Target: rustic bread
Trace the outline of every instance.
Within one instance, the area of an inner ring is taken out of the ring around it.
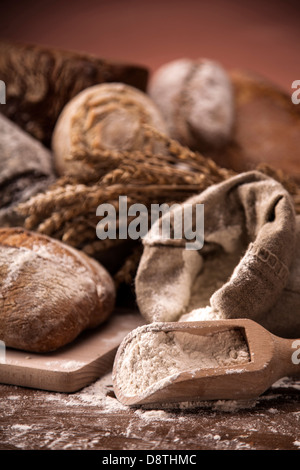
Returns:
[[[55,350],[69,343],[77,337],[83,330],[96,327],[105,321],[110,315],[113,309],[115,300],[115,289],[113,281],[107,271],[98,263],[84,254],[58,241],[42,235],[19,228],[1,228],[0,233],[0,260],[1,264],[0,279],[0,338],[8,347],[35,352],[46,352]]]
[[[117,81],[125,83],[145,91],[148,78],[148,69],[143,66],[104,59],[89,54],[69,51],[29,44],[17,44],[6,42],[0,42],[0,77],[6,84],[6,105],[1,106],[1,112],[14,121],[22,128],[46,145],[50,146],[52,132],[57,118],[65,104],[78,93],[88,87],[99,83]]]
[[[160,67],[152,76],[148,86],[148,92],[150,96],[160,109],[167,124],[169,135],[184,145],[201,152],[223,147],[231,138],[234,115],[234,101],[232,85],[228,75],[224,68],[217,62],[206,59],[197,60],[182,58],[167,63]]]
[[[235,98],[235,122],[231,144],[216,157],[217,163],[222,166],[226,166],[238,172],[252,170],[262,163],[283,171],[299,180],[300,176],[299,166],[300,154],[300,106],[295,105],[291,99],[291,93],[287,92],[269,80],[254,73],[241,70],[231,70],[229,74],[233,85]]]
[[[110,156],[113,151],[121,151],[150,150],[154,152],[161,150],[162,145],[157,143],[157,139],[151,139],[143,126],[145,124],[165,133],[167,132],[165,123],[157,107],[147,94],[131,86],[121,83],[107,83],[93,86],[85,89],[67,103],[57,121],[53,134],[52,141],[55,169],[59,175],[67,175],[82,178],[85,173],[90,181],[95,174],[97,179],[113,167]]]
[[[32,196],[47,189],[55,180],[56,176],[53,167],[52,156],[51,152],[38,141],[25,132],[14,123],[4,116],[0,114],[0,226],[14,226],[23,224],[23,219],[16,209],[18,204],[26,201]]]

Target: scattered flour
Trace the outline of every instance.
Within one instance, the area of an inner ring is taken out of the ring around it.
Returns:
[[[92,406],[100,406],[102,413],[117,413],[123,410],[127,410],[128,408],[116,399],[113,390],[112,372],[109,372],[90,385],[85,387],[76,393],[74,394],[48,393],[44,398],[45,401],[57,402],[65,406],[69,407],[86,405],[87,407]]]
[[[146,404],[133,409],[134,415],[139,419],[151,421],[165,421],[183,419],[188,419],[189,415],[185,415],[185,411],[194,411],[207,409],[227,413],[234,413],[242,409],[250,409],[256,406],[258,400],[228,400],[208,401],[203,400],[199,401],[189,401],[177,403],[163,403],[156,406]],[[118,414],[123,411],[128,411],[130,407],[122,404],[114,395],[113,386],[112,372],[109,372],[90,385],[75,394],[70,394],[50,393],[43,397],[44,401],[56,401],[65,406],[69,407],[86,405],[87,407],[92,406],[99,406],[101,413],[114,414]],[[178,412],[183,412],[179,416]]]
[[[81,361],[71,360],[62,360],[58,361],[47,361],[45,364],[46,366],[56,370],[61,370],[61,369],[70,371],[79,369],[79,368],[83,367],[86,363]]]
[[[20,431],[21,432],[30,430],[34,428],[34,426],[32,425],[16,424],[15,424],[11,426],[11,430],[12,429],[16,431]]]
[[[250,359],[248,348],[242,334],[237,330],[224,331],[202,336],[181,331],[160,331],[146,327],[136,329],[119,358],[116,374],[117,383],[124,396],[140,395],[146,393],[150,393],[165,385],[170,379],[175,377],[184,371],[193,371],[197,369],[210,368],[247,363]]]
[[[155,409],[147,410],[139,409],[135,411],[135,414],[145,420],[166,420],[170,419],[170,414],[168,414],[165,410],[159,409]]]
[[[94,405],[98,403],[103,411],[109,413],[118,412],[122,410],[127,410],[128,408],[116,399],[113,391],[112,378],[112,374],[108,373],[102,377],[97,381],[86,387],[77,393],[75,399],[80,401],[82,405],[82,403]]]

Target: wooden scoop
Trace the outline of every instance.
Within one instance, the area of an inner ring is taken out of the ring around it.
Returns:
[[[194,401],[227,399],[232,400],[240,400],[257,398],[279,379],[286,376],[300,376],[300,360],[297,360],[297,341],[277,337],[255,322],[248,319],[233,319],[231,320],[186,322],[155,323],[139,327],[128,334],[120,345],[116,354],[113,369],[113,379],[114,389],[117,399],[125,405],[157,404]],[[122,383],[119,376],[120,367],[124,359],[127,348],[132,340],[144,331],[151,332],[184,332],[193,335],[211,335],[219,332],[233,329],[241,332],[249,351],[249,361],[240,364],[223,367],[200,369],[183,371],[157,383],[154,387],[150,387],[141,393],[133,396],[124,393]],[[300,358],[300,342],[298,342],[299,356]]]

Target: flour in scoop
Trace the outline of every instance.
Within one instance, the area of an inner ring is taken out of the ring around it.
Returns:
[[[141,327],[136,330],[119,358],[116,374],[117,383],[124,396],[132,396],[155,391],[168,383],[172,379],[182,372],[225,366],[230,366],[247,363],[250,359],[248,348],[245,339],[239,330],[226,330],[203,336],[180,331],[154,331],[146,327]]]

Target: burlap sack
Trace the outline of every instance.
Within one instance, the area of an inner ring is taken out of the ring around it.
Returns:
[[[204,319],[229,318],[250,318],[258,322],[275,334],[286,337],[296,337],[300,334],[300,218],[296,217],[292,199],[280,183],[259,172],[255,171],[244,173],[212,186],[200,194],[188,200],[185,204],[204,204],[204,246],[198,250],[187,250],[187,239],[176,240],[171,236],[166,238],[163,227],[159,237],[155,223],[143,240],[144,248],[135,281],[137,302],[142,315],[149,321],[181,321],[192,312],[207,312]],[[161,225],[165,214],[159,221]]]

